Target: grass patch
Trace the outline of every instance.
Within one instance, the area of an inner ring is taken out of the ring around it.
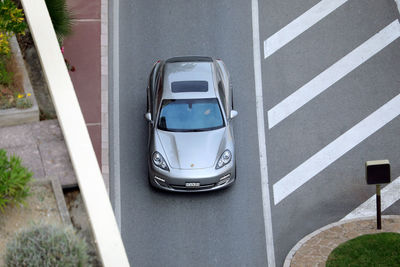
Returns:
[[[326,263],[326,267],[347,266],[362,266],[366,267],[371,266],[378,266],[382,267],[387,266],[400,266],[400,233],[380,233],[374,234],[364,235],[348,241],[340,245],[330,254]]]
[[[7,86],[10,86],[13,82],[13,73],[9,71],[8,65],[10,60],[8,56],[4,55],[0,55],[0,84]]]

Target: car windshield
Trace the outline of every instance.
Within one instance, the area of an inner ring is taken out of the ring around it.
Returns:
[[[210,98],[206,99],[165,99],[162,103],[158,124],[158,128],[162,130],[180,132],[203,131],[218,129],[225,126],[218,100],[215,98]]]

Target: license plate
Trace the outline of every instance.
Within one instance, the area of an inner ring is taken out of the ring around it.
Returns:
[[[195,187],[199,187],[200,185],[200,183],[198,182],[188,182],[190,183],[185,183],[185,186],[188,187],[192,188]]]

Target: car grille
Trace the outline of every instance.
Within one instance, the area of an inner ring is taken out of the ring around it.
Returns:
[[[198,190],[207,189],[211,188],[215,186],[214,182],[213,184],[199,185],[201,186],[197,187],[189,188],[183,185],[174,185],[170,184],[170,188],[171,187],[174,189],[181,190],[194,191]]]

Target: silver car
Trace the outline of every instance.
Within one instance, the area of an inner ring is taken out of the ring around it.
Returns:
[[[231,185],[235,180],[236,176],[235,153],[233,130],[230,122],[238,113],[233,109],[232,88],[230,84],[229,75],[224,63],[220,60],[215,60],[209,57],[191,56],[193,57],[177,57],[155,63],[150,74],[147,89],[147,111],[145,117],[149,123],[148,161],[149,179],[150,184],[158,188],[171,191],[185,192],[217,190]]]

